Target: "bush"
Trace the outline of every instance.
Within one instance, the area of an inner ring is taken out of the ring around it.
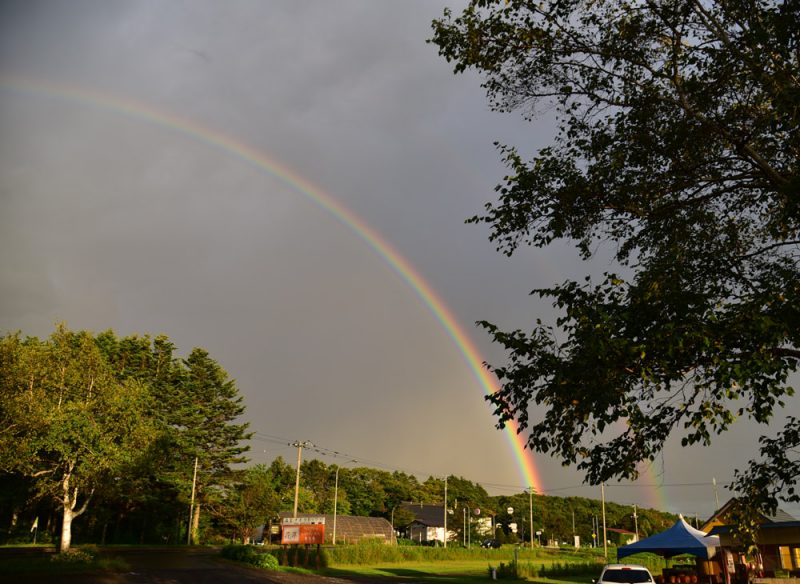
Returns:
[[[227,559],[249,564],[257,567],[272,570],[277,569],[279,565],[278,558],[267,552],[262,552],[253,546],[247,545],[229,545],[222,548],[221,555]]]
[[[488,569],[488,574],[490,578],[503,579],[519,579],[517,567],[517,563],[512,561],[511,563],[507,564],[501,562],[497,568],[490,565]]]
[[[74,548],[61,553],[56,554],[51,557],[51,562],[57,563],[70,564],[84,563],[87,564],[94,562],[94,555],[86,551]]]
[[[257,561],[252,564],[258,567],[269,570],[274,570],[278,569],[279,565],[278,559],[273,555],[269,553],[260,553]]]
[[[327,551],[319,547],[309,547],[293,546],[292,548],[284,549],[280,556],[282,565],[288,565],[294,567],[301,567],[311,569],[320,569],[328,567],[329,563]]]

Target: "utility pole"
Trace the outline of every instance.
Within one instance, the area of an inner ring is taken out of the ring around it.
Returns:
[[[601,491],[602,509],[603,531],[604,556],[607,563],[608,557],[608,552],[607,545],[608,541],[607,538],[606,517],[605,508],[605,504],[604,483],[601,483]]]
[[[308,441],[295,441],[289,445],[298,448],[297,459],[296,476],[294,500],[293,514],[293,518],[297,518],[299,491],[300,475],[301,455],[303,447],[313,447],[314,445]]]
[[[198,457],[195,456],[194,467],[191,496],[190,507],[190,511],[188,528],[187,539],[187,545],[192,545],[192,530],[194,509],[194,505],[196,489],[196,485],[198,462]]]
[[[463,545],[466,549],[467,545],[467,511],[466,507],[463,507]]]
[[[443,545],[445,549],[447,546],[447,481],[448,477],[445,475],[444,484],[444,501],[443,510],[444,514],[443,521],[443,527],[444,531],[443,536]]]
[[[533,515],[533,507],[532,500],[533,490],[533,486],[529,486],[529,500],[530,522],[530,548],[533,549],[534,547],[534,538]]]
[[[635,541],[639,541],[638,527],[637,514],[637,508],[635,504],[633,506],[633,516],[635,528]]]
[[[718,495],[716,478],[714,477],[712,480],[716,506],[715,511],[718,511],[720,508],[719,499]]]
[[[571,509],[572,521],[572,525],[573,545],[575,542],[576,531],[575,528],[575,518],[574,509]]]

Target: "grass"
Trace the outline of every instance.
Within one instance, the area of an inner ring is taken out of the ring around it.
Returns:
[[[469,550],[462,548],[389,547],[383,545],[368,549],[356,549],[363,546],[352,546],[348,549],[329,550],[329,568],[321,573],[330,576],[344,576],[351,575],[394,578],[413,578],[415,582],[443,583],[448,582],[490,582],[489,567],[497,569],[498,579],[511,579],[501,568],[501,563],[507,569],[517,558],[521,576],[517,580],[538,582],[542,584],[589,584],[600,572],[603,558],[592,552],[517,548],[507,545],[499,550],[475,548]],[[578,575],[570,575],[571,566]],[[528,579],[523,574],[532,574]]]
[[[333,566],[321,572],[324,576],[338,577],[355,576],[396,578],[413,579],[414,582],[424,582],[434,584],[461,582],[487,582],[492,581],[488,571],[489,565],[485,562],[458,562],[434,562],[433,563],[417,562],[368,566]],[[521,577],[517,580],[546,584],[590,584],[592,578],[563,576],[558,578],[549,578],[541,577],[527,578]],[[498,582],[504,579],[498,577]]]
[[[538,577],[528,580],[537,584],[590,584],[594,580],[579,576],[565,576],[557,579],[542,577]]]
[[[348,566],[343,568],[331,567],[323,571],[322,575],[335,577],[360,576],[411,579],[415,582],[438,583],[467,582],[485,582],[490,581],[486,564],[479,567],[468,565],[459,565],[453,564],[443,565],[442,563],[426,564],[419,562],[398,564],[389,564],[381,566]]]

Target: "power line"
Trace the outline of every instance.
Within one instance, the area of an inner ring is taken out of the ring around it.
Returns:
[[[374,460],[358,455],[322,446],[315,443],[306,447],[306,450],[314,452],[322,456],[337,459],[357,460],[367,466],[391,472],[399,472],[417,477],[432,478],[445,476],[446,473],[439,473],[403,468],[380,461]],[[605,486],[611,488],[680,488],[713,486],[712,480],[703,482],[649,483],[606,483]],[[259,431],[255,431],[250,439],[283,446],[288,449],[295,446],[296,440],[269,434]],[[525,491],[530,485],[512,485],[478,480],[473,482],[485,488],[489,488],[493,490],[502,490],[516,493]],[[597,485],[582,484],[561,486],[541,490],[536,494],[545,495],[559,493],[566,491],[593,488]],[[730,482],[717,482],[717,485],[730,486]]]

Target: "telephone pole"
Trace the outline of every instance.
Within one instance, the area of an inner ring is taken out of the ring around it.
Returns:
[[[193,524],[194,506],[196,490],[197,474],[198,462],[198,458],[196,455],[194,462],[194,466],[192,486],[190,508],[189,520],[189,524],[187,536],[187,544],[190,545],[193,543],[192,535],[193,528]]]
[[[443,512],[444,510],[443,519],[443,547],[446,548],[447,546],[447,496],[448,482],[448,478],[449,477],[445,476],[444,481],[444,499]]]
[[[299,491],[300,475],[301,455],[303,447],[313,447],[314,445],[308,441],[295,441],[289,445],[298,448],[297,459],[296,476],[294,500],[293,514],[293,518],[297,518]]]
[[[530,548],[533,549],[534,547],[534,537],[533,516],[533,486],[529,486],[529,502],[530,524]]]
[[[608,558],[607,533],[606,521],[605,504],[604,483],[601,483],[601,491],[602,509],[603,531],[604,556],[607,562]]]

